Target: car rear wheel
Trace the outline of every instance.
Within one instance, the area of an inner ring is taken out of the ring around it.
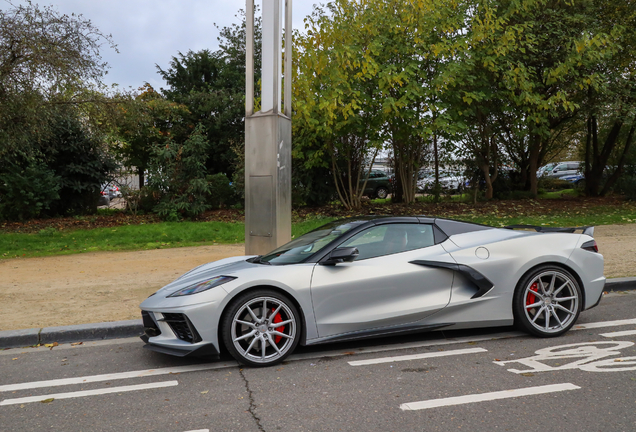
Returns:
[[[376,189],[375,196],[379,199],[386,199],[389,193],[387,188],[383,187],[380,187]]]
[[[554,266],[543,266],[536,269],[522,278],[517,287],[513,301],[513,309],[516,323],[523,329],[534,335],[541,337],[555,337],[567,332],[577,320],[581,310],[581,292],[578,282],[569,272],[562,268]]]
[[[227,349],[238,362],[245,365],[259,367],[274,365],[284,360],[296,347],[300,338],[300,323],[299,314],[293,303],[285,296],[273,290],[259,290],[246,293],[236,298],[229,306],[222,323],[222,338]]]

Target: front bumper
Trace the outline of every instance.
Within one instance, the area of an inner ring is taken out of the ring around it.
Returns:
[[[140,338],[147,344],[143,347],[152,351],[179,357],[190,356],[212,358],[219,358],[219,347],[215,344],[216,340],[204,340],[187,314],[180,312],[155,312],[142,310],[142,319],[144,327],[144,334]]]
[[[202,357],[214,359],[219,359],[220,354],[214,345],[210,343],[198,346],[195,350],[186,350],[170,347],[154,344],[149,342],[149,339],[145,334],[140,337],[145,343],[144,348],[152,351],[179,357]]]

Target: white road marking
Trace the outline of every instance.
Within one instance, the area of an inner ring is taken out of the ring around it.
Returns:
[[[117,387],[74,392],[53,394],[11,399],[6,399],[0,402],[0,406],[9,405],[39,402],[49,399],[64,399],[81,397],[133,391],[166,387],[177,386],[179,381],[175,381],[171,381],[151,383],[136,385]]]
[[[608,327],[627,325],[631,325],[636,324],[636,319],[626,319],[624,320],[606,321],[591,323],[579,324],[574,326],[571,330],[577,330]]]
[[[202,429],[198,430],[186,431],[187,432],[209,432],[209,429]]]
[[[13,391],[58,386],[80,384],[86,383],[153,376],[209,370],[238,367],[238,363],[230,361],[221,363],[217,362],[206,364],[166,368],[133,371],[117,373],[49,380],[14,384],[0,385],[0,392]],[[442,340],[418,342],[394,345],[387,345],[344,351],[329,351],[313,353],[296,354],[288,357],[287,361],[297,361],[346,355],[356,355],[370,353],[401,350],[406,349],[467,343],[493,340],[523,336],[528,336],[524,333],[518,332],[502,332],[481,337],[451,338]]]
[[[215,363],[176,367],[133,371],[127,372],[68,378],[4,385],[0,386],[0,392],[23,390],[56,386],[80,384],[95,382],[134,378],[191,372],[198,371],[231,367],[236,367],[237,363],[232,362],[230,363]]]
[[[487,352],[487,350],[482,348],[472,348],[470,349],[464,349],[448,351],[424,353],[418,354],[399,356],[379,358],[347,362],[352,366],[357,366],[404,361],[416,360],[419,359],[450,356],[483,352]]]
[[[441,346],[465,343],[479,342],[524,336],[528,336],[528,333],[518,332],[514,332],[508,332],[494,333],[489,335],[478,337],[450,338],[439,340],[418,342],[363,348],[357,348],[349,350],[329,351],[314,353],[308,353],[292,355],[285,361],[293,361],[347,355],[355,355],[371,353],[402,350],[407,349],[424,347]]]
[[[486,393],[468,395],[407,403],[399,406],[403,410],[419,410],[440,407],[495,400],[550,393],[557,392],[580,389],[581,388],[568,382],[563,384],[557,384],[502,391]]]
[[[636,335],[636,330],[629,330],[628,331],[624,331],[605,333],[599,335],[601,336],[609,338]]]

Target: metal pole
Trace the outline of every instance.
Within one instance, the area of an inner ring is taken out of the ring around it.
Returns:
[[[254,111],[254,0],[246,0],[246,102],[245,107],[246,111],[244,115],[248,116],[252,115]]]
[[[285,0],[285,61],[284,78],[285,76],[284,85],[284,114],[291,119],[292,113],[292,96],[291,92],[292,86],[292,10],[292,0]]]
[[[286,32],[285,69],[289,79],[285,80],[285,116],[281,112],[282,48],[282,0],[263,0],[263,9],[261,89],[261,110],[254,113],[254,75],[253,56],[254,52],[253,25],[254,16],[253,9],[254,0],[247,0],[246,27],[246,103],[245,134],[245,255],[258,255],[265,254],[291,240],[291,45],[291,0],[285,0],[286,11],[285,18]]]

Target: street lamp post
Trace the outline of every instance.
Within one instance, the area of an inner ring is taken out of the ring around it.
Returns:
[[[259,255],[264,254],[291,240],[291,57],[292,45],[291,41],[292,25],[291,0],[284,0],[285,32],[285,59],[284,102],[281,109],[282,54],[283,0],[262,0],[262,37],[261,110],[254,113],[254,0],[246,0],[246,103],[245,126],[245,253],[249,255]]]

